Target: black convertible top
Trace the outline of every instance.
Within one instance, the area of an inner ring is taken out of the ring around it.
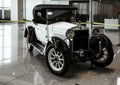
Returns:
[[[65,10],[63,9],[68,10],[72,9],[70,10],[76,10],[78,9],[72,6],[66,5],[53,5],[51,4],[41,5],[42,4],[35,6],[36,11],[38,9],[60,9]]]
[[[65,20],[69,21],[72,14],[73,9],[74,10],[76,10],[78,9],[72,6],[66,5],[58,5],[47,4],[43,5],[36,5],[33,9],[33,22],[36,23],[41,23],[46,24],[48,19],[50,24],[51,23],[65,19],[64,20],[65,22]],[[46,18],[47,12],[48,11],[49,11],[53,13],[51,16],[47,17]]]

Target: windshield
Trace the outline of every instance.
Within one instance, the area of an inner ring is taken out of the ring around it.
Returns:
[[[33,22],[36,23],[47,24],[51,24],[57,22],[63,21],[68,22],[72,22],[76,21],[76,16],[75,18],[76,13],[74,12],[76,12],[76,8],[75,8],[68,6],[54,6],[54,8],[51,4],[51,7],[50,5],[48,9],[45,5],[45,7],[39,7],[39,6],[34,8],[33,11]]]
[[[50,10],[46,11],[49,13],[47,13],[48,17],[48,21],[49,25],[51,23],[62,21],[68,22],[72,22],[75,21],[76,17],[75,19],[75,15],[73,11],[71,10]]]

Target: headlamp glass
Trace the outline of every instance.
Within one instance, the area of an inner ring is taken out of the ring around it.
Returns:
[[[70,29],[69,29],[66,31],[66,35],[68,39],[73,39],[74,35],[75,37],[74,30]]]

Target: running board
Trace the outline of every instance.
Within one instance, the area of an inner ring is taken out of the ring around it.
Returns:
[[[43,46],[36,42],[30,44],[37,49],[41,54],[45,54],[44,53],[45,46]]]

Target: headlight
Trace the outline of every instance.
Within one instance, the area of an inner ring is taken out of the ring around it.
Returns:
[[[66,33],[67,38],[69,39],[73,39],[73,38],[75,34],[74,35],[74,30],[70,29],[68,29]]]

